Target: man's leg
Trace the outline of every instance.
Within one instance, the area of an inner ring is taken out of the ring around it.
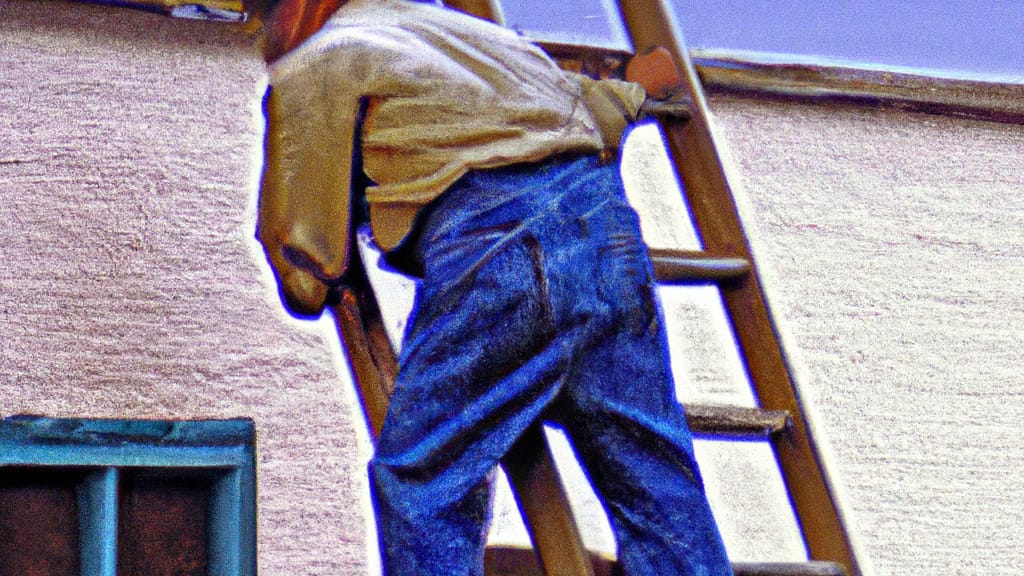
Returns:
[[[588,319],[593,326],[601,326],[579,341],[559,404],[559,417],[573,442],[598,494],[608,510],[619,545],[619,559],[629,576],[726,576],[732,571],[705,495],[684,413],[675,396],[665,333],[650,262],[640,238],[637,217],[623,201],[612,200],[584,216],[586,236],[578,242],[589,249],[568,248],[569,260],[556,262],[557,267],[577,270],[570,292],[551,295],[556,305],[564,297],[576,310],[588,298],[600,303],[592,309],[604,311],[604,320]]]
[[[675,403],[649,261],[639,241],[636,216],[623,199],[617,169],[584,158],[530,168],[478,173],[472,188],[449,193],[424,226],[423,257],[426,274],[400,360],[401,372],[371,471],[387,574],[445,575],[480,574],[487,509],[483,482],[516,439],[560,394],[567,410],[563,419],[613,517],[623,563],[629,575],[726,574],[730,571],[693,462],[690,438],[680,407]],[[571,374],[572,389],[561,390]]]
[[[563,350],[552,344],[552,327],[534,242],[529,233],[500,225],[458,235],[458,241],[434,240],[428,248],[425,279],[418,294],[416,310],[400,358],[400,375],[370,470],[385,568],[387,575],[430,576],[481,575],[488,515],[490,511],[488,476],[513,443],[557,394],[566,360]]]
[[[577,369],[569,378],[561,405],[565,408],[562,420],[600,498],[610,515],[619,547],[619,558],[628,576],[727,575],[731,572],[717,528],[708,505],[681,407],[677,404],[670,388],[671,378],[655,366],[657,345],[648,335],[622,334],[611,336],[578,357]]]

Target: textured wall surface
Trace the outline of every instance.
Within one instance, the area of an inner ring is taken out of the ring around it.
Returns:
[[[364,462],[355,427],[358,421],[331,327],[292,320],[282,310],[252,234],[255,186],[260,147],[259,106],[263,69],[251,39],[224,25],[179,20],[106,6],[0,0],[0,383],[0,415],[28,412],[59,416],[138,418],[253,417],[258,443],[260,569],[266,574],[357,574],[365,571]]]
[[[259,440],[260,567],[264,574],[359,574],[368,572],[363,433],[331,325],[290,319],[282,310],[252,233],[260,133],[258,104],[265,78],[250,39],[230,26],[168,19],[124,9],[50,1],[0,0],[0,415],[29,412],[58,416],[187,418],[248,416],[255,419]],[[802,388],[824,440],[867,564],[878,574],[1014,574],[1024,558],[1019,502],[1024,451],[1019,353],[1024,343],[1024,195],[1024,136],[1020,127],[861,108],[770,103],[719,96],[711,99],[769,289]],[[749,400],[727,353],[728,335],[708,328],[719,320],[705,296],[663,291],[683,398]],[[725,449],[702,447],[713,502],[751,483],[755,495],[724,522],[727,530],[743,554],[794,554],[761,526],[762,504],[774,489],[759,483],[757,458],[739,461],[733,455],[760,447],[736,443]],[[660,205],[656,178],[633,183],[644,205],[644,232],[657,245],[692,245],[679,206]],[[649,133],[631,147],[637,173],[661,172]]]
[[[779,318],[801,387],[833,449],[833,463],[863,547],[877,574],[1019,574],[1024,554],[1024,537],[1018,527],[1024,519],[1018,495],[1024,491],[1024,375],[1019,358],[1024,342],[1024,127],[865,108],[758,102],[722,97],[713,100],[744,198],[744,213],[765,272],[774,312]]]

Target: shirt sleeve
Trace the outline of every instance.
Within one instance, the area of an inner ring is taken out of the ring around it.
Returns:
[[[266,125],[263,168],[260,190],[257,236],[271,265],[287,308],[299,314],[317,314],[323,309],[329,286],[340,281],[348,262],[352,157],[359,100],[335,90],[340,81],[331,70],[314,62],[276,78],[273,74],[264,103]]]
[[[638,84],[609,79],[603,80],[596,80],[578,73],[568,73],[580,82],[583,96],[600,132],[605,149],[618,149],[621,138],[629,124],[637,120],[640,108],[646,97],[643,87]]]

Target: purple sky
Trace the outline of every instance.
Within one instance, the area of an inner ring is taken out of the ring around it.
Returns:
[[[1024,82],[1024,1],[1018,0],[827,0],[671,0],[690,48],[715,48],[833,58],[856,63],[934,70],[955,75],[970,74],[1009,76]],[[508,24],[529,31],[541,31],[578,40],[620,45],[624,42],[616,24],[605,15],[615,2],[610,0],[505,0],[503,4]]]

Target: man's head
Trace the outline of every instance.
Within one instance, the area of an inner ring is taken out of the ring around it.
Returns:
[[[244,0],[245,9],[252,17],[260,22],[263,32],[262,48],[265,61],[269,63],[279,58],[316,32],[336,10],[345,4],[348,0]]]

